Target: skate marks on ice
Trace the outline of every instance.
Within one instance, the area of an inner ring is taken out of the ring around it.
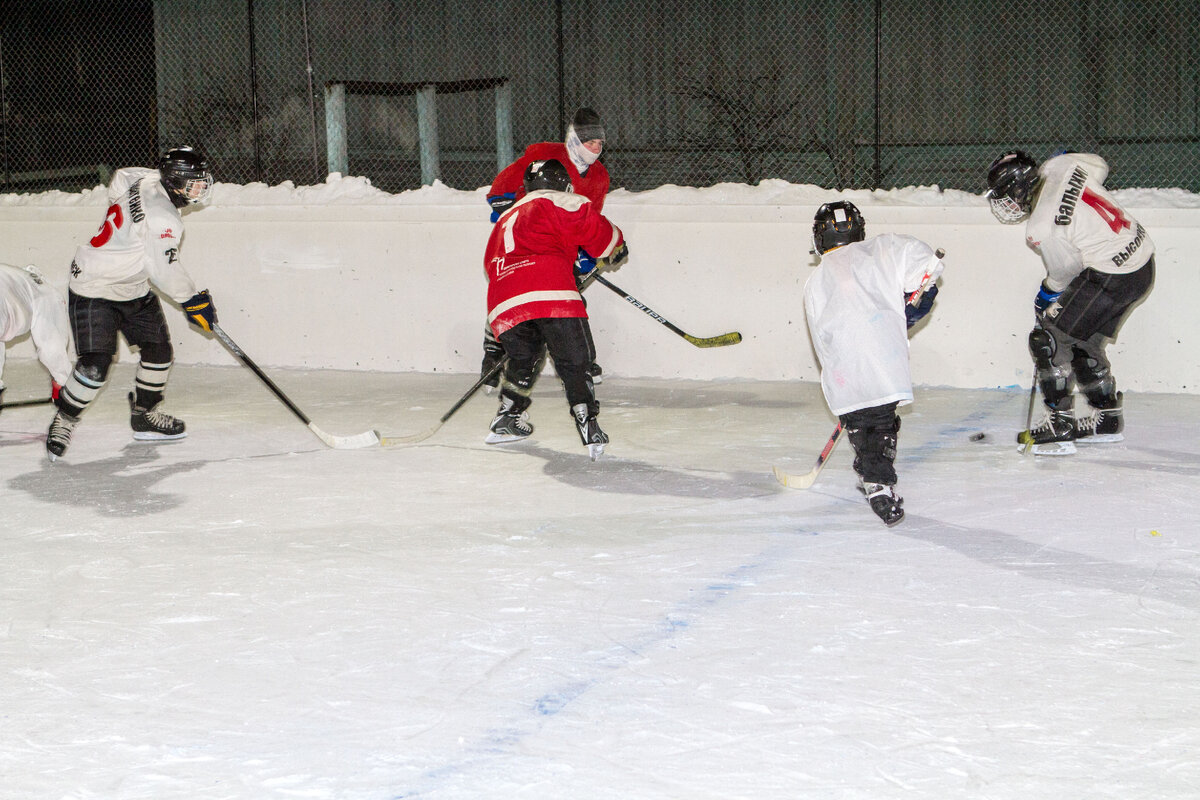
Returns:
[[[1172,557],[1183,564],[1171,566],[1124,563],[1035,541],[996,529],[968,527],[917,514],[908,514],[904,523],[889,531],[894,535],[935,545],[958,553],[985,566],[1056,585],[1167,603],[1194,613],[1200,613],[1200,552],[1193,551]]]

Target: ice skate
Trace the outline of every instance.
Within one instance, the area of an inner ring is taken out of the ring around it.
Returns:
[[[515,442],[529,437],[533,432],[534,428],[528,420],[528,416],[526,411],[517,412],[513,410],[514,405],[511,398],[503,397],[498,412],[491,425],[489,434],[485,439],[486,444],[499,444]]]
[[[1017,440],[1021,452],[1030,452],[1035,455],[1068,455],[1076,452],[1074,441],[1076,437],[1076,421],[1070,409],[1050,410],[1045,418],[1031,429],[1017,434]]]
[[[56,413],[48,430],[46,442],[47,455],[52,462],[63,456],[70,444],[73,430],[81,419],[70,415],[60,410]]]
[[[595,462],[604,451],[606,445],[609,441],[608,435],[600,428],[596,416],[589,414],[588,405],[581,403],[572,407],[571,411],[577,425],[583,444],[588,447],[589,457]]]
[[[863,493],[875,514],[889,527],[896,525],[904,519],[903,499],[894,492],[894,486],[864,481],[859,477],[858,489]]]
[[[1090,407],[1089,415],[1075,419],[1075,436],[1077,442],[1086,444],[1119,442],[1123,440],[1123,393],[1117,392],[1115,399],[1115,404],[1107,408]]]
[[[174,440],[186,437],[185,423],[170,415],[157,410],[158,403],[149,408],[143,408],[136,403],[135,394],[131,392],[128,396],[131,409],[131,427],[133,431],[133,439],[143,441],[155,441]]]

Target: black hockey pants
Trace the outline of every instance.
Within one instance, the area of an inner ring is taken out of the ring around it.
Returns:
[[[570,408],[581,403],[587,404],[590,416],[595,416],[599,409],[589,368],[595,357],[588,329],[588,320],[584,318],[539,318],[525,321],[504,332],[499,339],[509,360],[505,368],[501,388],[502,397],[512,398],[516,412],[524,411],[531,404],[530,396],[543,356],[543,348],[548,350],[558,376],[562,381]]]
[[[839,417],[855,453],[853,468],[864,482],[895,485],[897,477],[894,467],[900,419],[896,414],[897,403],[892,403],[854,411]]]

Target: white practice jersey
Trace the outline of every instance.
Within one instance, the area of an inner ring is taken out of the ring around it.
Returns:
[[[0,263],[0,344],[29,333],[33,342],[39,359],[59,385],[65,385],[72,369],[70,329],[66,304],[62,295],[45,281],[37,270],[32,268],[23,269]],[[0,375],[2,375],[6,350],[0,345]],[[0,379],[0,389],[5,386]]]
[[[120,301],[133,300],[151,292],[151,284],[173,300],[182,303],[196,294],[195,284],[180,262],[179,253],[183,228],[180,213],[171,202],[156,170],[140,168],[126,168],[117,171],[109,187],[109,205],[103,222],[96,235],[77,249],[71,270],[70,290],[78,295]]]
[[[1026,226],[1026,243],[1041,255],[1047,272],[1046,284],[1052,291],[1061,291],[1084,269],[1089,268],[1106,273],[1120,274],[1133,272],[1145,265],[1154,253],[1154,245],[1144,228],[1118,204],[1102,185],[1109,171],[1107,163],[1097,154],[1071,153],[1053,157],[1039,167],[1043,183]]]
[[[831,411],[837,415],[894,402],[909,404],[913,400],[904,296],[937,279],[945,267],[929,245],[909,235],[885,234],[827,251],[805,287],[805,309],[812,340],[820,362],[822,389]]]

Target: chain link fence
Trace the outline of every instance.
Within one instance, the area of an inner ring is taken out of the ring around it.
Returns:
[[[1040,159],[1062,148],[1102,153],[1113,166],[1109,186],[1200,188],[1200,5],[1193,0],[841,0],[738,0],[139,0],[6,0],[0,7],[0,192],[91,188],[118,166],[149,165],[164,147],[187,142],[206,151],[220,181],[313,184],[333,171],[368,177],[375,186],[394,193],[437,180],[459,189],[489,185],[499,165],[533,141],[558,140],[577,106],[588,105],[600,111],[609,137],[603,157],[616,186],[640,191],[664,184],[756,183],[768,177],[840,189],[932,185],[980,193],[987,164],[1003,150],[1018,146]]]

